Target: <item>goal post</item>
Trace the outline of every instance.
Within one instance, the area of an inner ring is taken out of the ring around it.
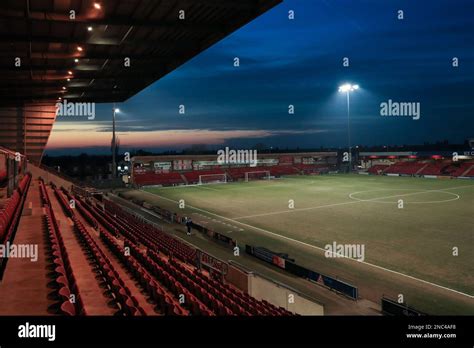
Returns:
[[[226,183],[227,181],[227,174],[225,173],[221,173],[223,174],[207,174],[199,175],[199,179],[198,184],[200,185],[204,184],[217,183]]]
[[[252,171],[248,172],[245,172],[245,181],[248,182],[249,180],[262,179],[270,179],[270,171]]]

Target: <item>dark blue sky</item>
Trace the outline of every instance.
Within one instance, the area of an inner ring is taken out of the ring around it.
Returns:
[[[353,144],[373,145],[418,143],[447,139],[452,142],[461,142],[474,135],[474,0],[286,0],[279,5],[121,105],[118,121],[122,148],[177,149],[203,143],[213,148],[221,148],[226,145],[237,147],[250,147],[261,141],[269,146],[292,147],[347,146],[346,99],[336,88],[345,81],[358,83],[362,89],[351,95],[351,123]],[[68,122],[58,118],[46,153],[103,152],[110,151],[111,105],[99,105],[97,120]],[[380,117],[380,103],[388,100],[421,103],[421,119],[416,121],[407,117]],[[79,129],[95,140],[82,143]],[[342,67],[343,56],[350,58],[350,68]],[[186,105],[186,115],[178,115],[179,104]],[[233,57],[240,57],[241,67],[233,67]],[[459,57],[459,67],[452,68],[452,57]],[[288,115],[288,104],[295,105],[295,115]],[[288,20],[288,10],[295,10],[295,20]],[[397,10],[404,10],[404,20],[397,20]]]

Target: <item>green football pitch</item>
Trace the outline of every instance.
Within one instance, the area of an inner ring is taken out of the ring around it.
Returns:
[[[403,294],[405,302],[430,313],[455,314],[474,314],[474,285],[474,182],[467,180],[441,180],[421,178],[353,175],[324,175],[320,176],[291,176],[279,179],[209,185],[166,187],[149,187],[139,193],[153,204],[179,212],[208,227],[233,237],[241,247],[245,244],[265,247],[278,252],[285,252],[300,265],[340,278],[360,287],[360,296],[376,301],[384,294],[395,298]],[[334,243],[364,245],[364,261],[325,257],[324,246]]]

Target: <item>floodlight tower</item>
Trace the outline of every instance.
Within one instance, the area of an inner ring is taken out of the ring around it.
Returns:
[[[347,83],[345,84],[340,86],[339,88],[339,92],[344,93],[346,93],[347,99],[347,111],[348,133],[348,137],[349,159],[349,172],[353,171],[352,170],[352,155],[351,146],[350,125],[350,93],[359,89],[359,85],[356,84],[354,85]]]
[[[113,127],[112,146],[112,175],[113,179],[115,179],[117,175],[116,155],[116,143],[115,124],[116,114],[120,112],[120,109],[115,107],[115,103],[114,102],[113,109]]]

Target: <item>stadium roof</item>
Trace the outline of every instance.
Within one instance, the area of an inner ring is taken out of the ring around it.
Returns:
[[[0,5],[0,33],[1,85],[0,104],[46,100],[62,97],[71,101],[120,102],[126,100],[144,88],[178,67],[210,46],[257,17],[282,0],[118,0],[111,1],[64,0],[1,0]],[[15,66],[15,57],[21,58],[21,66]],[[130,67],[124,67],[125,58],[130,58]],[[186,19],[179,19],[181,9]],[[71,19],[71,11],[76,17]]]
[[[209,47],[281,2],[281,0],[102,0],[1,0],[0,6],[0,105],[8,108],[0,110],[0,119],[10,124],[0,135],[0,144],[20,152],[33,151],[40,159],[55,118],[54,104],[60,98],[73,102],[123,102]],[[30,129],[38,134],[30,134]],[[29,111],[19,110],[26,107]]]

